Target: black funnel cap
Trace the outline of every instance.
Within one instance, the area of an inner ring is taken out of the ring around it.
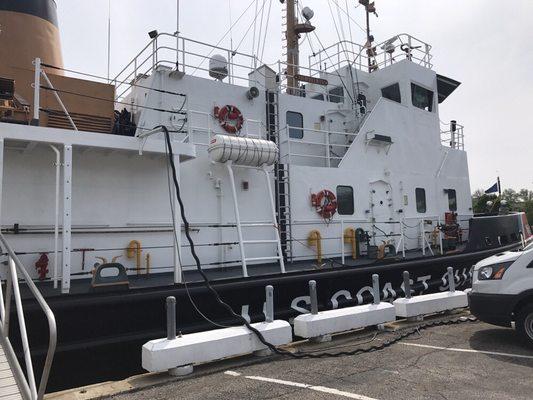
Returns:
[[[57,6],[54,0],[0,0],[0,11],[9,11],[22,13],[32,15],[46,20],[58,27],[57,10]]]

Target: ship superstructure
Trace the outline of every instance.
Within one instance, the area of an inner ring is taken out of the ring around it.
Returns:
[[[307,309],[307,281],[318,281],[320,308],[335,308],[369,301],[371,274],[379,267],[385,300],[401,293],[401,271],[410,270],[414,291],[447,290],[447,266],[456,269],[457,286],[468,285],[470,265],[490,253],[517,246],[529,239],[529,228],[523,214],[473,216],[463,127],[454,120],[444,124],[439,117],[439,107],[460,83],[433,70],[431,45],[408,34],[399,34],[378,44],[369,33],[363,46],[346,40],[321,49],[303,61],[298,48],[301,37],[314,31],[311,9],[299,10],[294,0],[286,1],[286,60],[265,65],[256,55],[197,41],[176,33],[150,32],[150,42],[112,79],[102,79],[63,67],[56,37],[55,3],[42,0],[23,10],[8,1],[0,2],[0,23],[10,29],[5,54],[16,50],[18,18],[35,18],[53,38],[26,49],[34,54],[12,58],[23,65],[4,64],[0,70],[0,218],[3,240],[16,250],[17,265],[24,266],[57,313],[64,365],[83,359],[86,343],[107,355],[110,345],[142,342],[163,326],[154,306],[169,294],[178,297],[182,329],[193,331],[222,318],[202,283],[185,237],[170,161],[174,161],[185,211],[201,265],[235,309],[255,320],[262,312],[264,284],[276,286],[276,311],[286,320]],[[29,318],[33,332],[45,332],[41,318]],[[361,0],[368,17],[374,4]],[[165,140],[168,131],[173,153]],[[15,251],[3,255],[12,260]]]
[[[244,276],[251,265],[280,262],[279,245],[286,263],[334,258],[345,260],[381,251],[394,256],[413,249],[443,253],[445,213],[454,213],[466,238],[472,214],[467,162],[462,127],[454,121],[442,128],[439,118],[439,105],[460,84],[432,70],[431,46],[405,33],[370,47],[343,41],[312,55],[306,67],[281,61],[271,65],[261,65],[256,57],[172,34],[155,33],[152,41],[107,85],[76,80],[72,83],[54,82],[56,66],[37,60],[34,102],[54,102],[55,110],[41,106],[32,119],[50,127],[2,126],[5,141],[3,226],[20,234],[13,239],[31,265],[41,252],[53,256],[56,179],[55,154],[46,143],[58,146],[63,158],[61,187],[62,217],[61,230],[63,262],[45,277],[58,281],[62,275],[63,293],[68,292],[70,279],[88,278],[95,263],[119,256],[132,275],[174,271],[176,281],[181,281],[181,271],[194,267],[188,250],[173,245],[163,136],[149,134],[160,124],[170,129],[177,153],[183,153],[180,175],[187,207],[205,268],[225,268],[244,264]],[[265,185],[264,170],[236,168],[232,184],[226,165],[212,162],[208,149],[216,134],[271,141],[280,149],[277,158],[268,164],[269,185]],[[115,107],[132,116],[126,123],[115,123],[115,135],[81,132],[81,125],[95,125],[98,118],[87,112],[70,114],[68,102],[78,108],[87,102],[95,109],[110,106],[104,95],[113,87]],[[331,215],[323,212],[319,201],[337,203]],[[310,29],[310,21],[292,26],[297,34]],[[123,249],[136,242],[135,256],[128,260]],[[37,178],[31,171],[39,171],[38,188],[25,180]],[[268,197],[275,196],[275,221]]]

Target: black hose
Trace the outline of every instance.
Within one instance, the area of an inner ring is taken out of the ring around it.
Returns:
[[[331,353],[326,352],[315,354],[308,353],[302,354],[296,354],[283,349],[279,349],[274,345],[266,340],[260,331],[255,328],[241,315],[234,312],[230,305],[223,301],[217,291],[212,286],[210,280],[202,269],[200,260],[196,252],[194,242],[189,231],[190,225],[186,216],[184,204],[182,199],[175,166],[174,161],[172,145],[168,129],[164,126],[159,126],[154,129],[161,128],[165,135],[165,139],[167,144],[169,161],[171,167],[173,182],[175,187],[177,200],[180,206],[180,213],[183,221],[185,234],[190,246],[191,253],[195,261],[196,267],[202,278],[206,287],[212,294],[218,304],[228,311],[230,315],[238,320],[250,330],[258,339],[261,343],[270,349],[273,353],[298,359],[311,359],[326,358],[346,356],[350,356],[382,350],[394,344],[407,337],[420,332],[420,330],[432,327],[463,322],[461,319],[450,321],[446,321],[430,322],[422,325],[410,331],[401,334],[390,340],[366,349],[359,348],[354,350]]]

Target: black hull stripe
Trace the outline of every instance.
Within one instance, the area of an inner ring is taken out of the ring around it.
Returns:
[[[57,27],[58,27],[57,10],[57,6],[54,0],[0,0],[0,11],[10,11],[33,15],[48,21]]]

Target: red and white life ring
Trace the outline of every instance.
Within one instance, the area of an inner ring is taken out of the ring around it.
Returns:
[[[244,122],[244,118],[242,113],[236,106],[232,105],[226,105],[222,107],[215,107],[214,111],[214,115],[218,120],[222,128],[227,132],[233,134],[237,134],[242,128]]]
[[[328,220],[331,219],[337,210],[337,200],[335,194],[329,190],[325,189],[316,194],[312,194],[312,204],[315,208],[318,214],[323,218]]]

